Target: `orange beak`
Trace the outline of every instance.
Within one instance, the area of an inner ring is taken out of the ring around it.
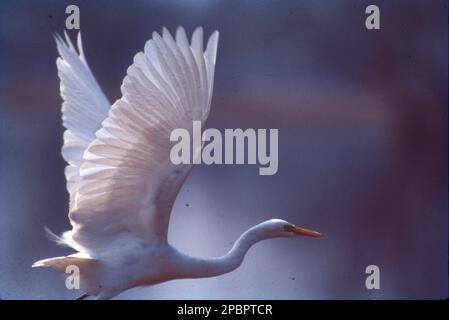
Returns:
[[[297,235],[302,236],[312,237],[316,238],[320,238],[324,236],[322,233],[315,231],[309,230],[304,228],[294,226],[291,231]]]

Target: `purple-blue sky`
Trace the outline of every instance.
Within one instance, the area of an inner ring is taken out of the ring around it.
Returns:
[[[367,1],[191,1],[1,1],[0,9],[0,297],[4,299],[72,298],[77,294],[65,289],[63,278],[53,270],[30,269],[32,261],[71,252],[54,244],[44,236],[44,225],[59,233],[68,229],[68,199],[63,172],[65,164],[60,154],[62,139],[59,87],[55,63],[57,53],[51,33],[63,31],[66,5],[76,3],[80,8],[85,54],[93,72],[111,102],[120,97],[120,84],[135,53],[141,50],[153,31],[166,26],[171,31],[182,24],[190,34],[196,26],[203,25],[207,35],[217,28],[220,32],[214,92],[208,128],[279,128],[279,170],[275,176],[258,176],[258,166],[197,166],[187,181],[175,205],[169,236],[172,243],[186,252],[203,256],[216,256],[225,253],[244,229],[269,218],[280,218],[326,233],[327,240],[301,239],[282,239],[262,242],[251,249],[242,266],[234,272],[217,278],[175,281],[149,288],[132,290],[118,297],[144,299],[213,298],[326,299],[441,298],[447,295],[447,1],[376,1],[381,10],[381,30],[367,32],[364,21]],[[365,267],[371,264],[379,265],[381,274],[381,289],[369,291],[365,288]]]

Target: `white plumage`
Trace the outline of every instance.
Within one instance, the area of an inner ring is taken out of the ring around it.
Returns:
[[[211,34],[204,51],[202,27],[195,29],[190,44],[183,28],[178,28],[175,40],[164,27],[162,36],[155,32],[145,45],[144,51],[136,54],[121,87],[122,97],[111,106],[89,69],[83,51],[80,34],[78,34],[78,53],[66,33],[65,41],[57,35],[56,40],[59,56],[57,64],[61,85],[63,124],[65,128],[62,155],[68,164],[65,171],[70,199],[69,219],[73,228],[63,234],[59,241],[75,249],[77,254],[38,261],[32,266],[50,266],[63,273],[68,265],[77,265],[81,272],[80,284],[83,291],[98,298],[110,298],[125,290],[136,286],[149,285],[173,279],[215,276],[232,270],[239,266],[246,252],[252,244],[263,239],[299,235],[319,237],[319,233],[296,227],[282,220],[269,220],[248,230],[239,238],[231,251],[223,257],[208,259],[194,258],[181,253],[167,243],[167,235],[170,213],[177,195],[193,165],[174,165],[170,160],[170,135],[173,129],[183,128],[192,131],[193,120],[199,120],[204,124],[208,116],[211,102],[218,41],[218,30]]]

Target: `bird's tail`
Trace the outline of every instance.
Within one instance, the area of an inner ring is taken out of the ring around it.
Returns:
[[[72,255],[52,258],[40,260],[33,263],[32,267],[50,267],[66,275],[66,276],[79,277],[77,280],[80,287],[73,289],[80,289],[90,295],[97,295],[102,289],[101,280],[102,276],[100,270],[100,264],[98,260],[89,258],[81,257],[79,253]]]

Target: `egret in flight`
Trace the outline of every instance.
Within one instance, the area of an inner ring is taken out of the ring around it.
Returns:
[[[77,51],[66,33],[65,40],[56,35],[58,53],[57,64],[62,99],[62,118],[65,129],[62,155],[68,164],[65,171],[70,202],[68,214],[72,228],[54,239],[74,249],[78,253],[36,261],[32,267],[51,267],[65,274],[68,266],[75,266],[79,269],[80,288],[85,294],[81,297],[94,296],[98,299],[109,299],[130,288],[151,285],[174,279],[211,277],[230,272],[240,266],[246,253],[252,245],[263,239],[300,236],[321,237],[320,233],[302,228],[280,219],[268,220],[250,228],[239,237],[230,251],[222,257],[206,258],[193,257],[179,251],[168,243],[167,235],[171,211],[177,195],[193,166],[185,164],[175,165],[170,161],[170,134],[174,129],[183,128],[191,131],[193,120],[199,120],[204,125],[210,109],[219,32],[213,32],[203,51],[203,31],[200,26],[193,33],[190,44],[183,28],[179,27],[174,38],[164,27],[162,34],[154,32],[142,51],[135,55],[121,86],[122,97],[111,105],[97,83],[85,59],[80,34],[77,36]]]

